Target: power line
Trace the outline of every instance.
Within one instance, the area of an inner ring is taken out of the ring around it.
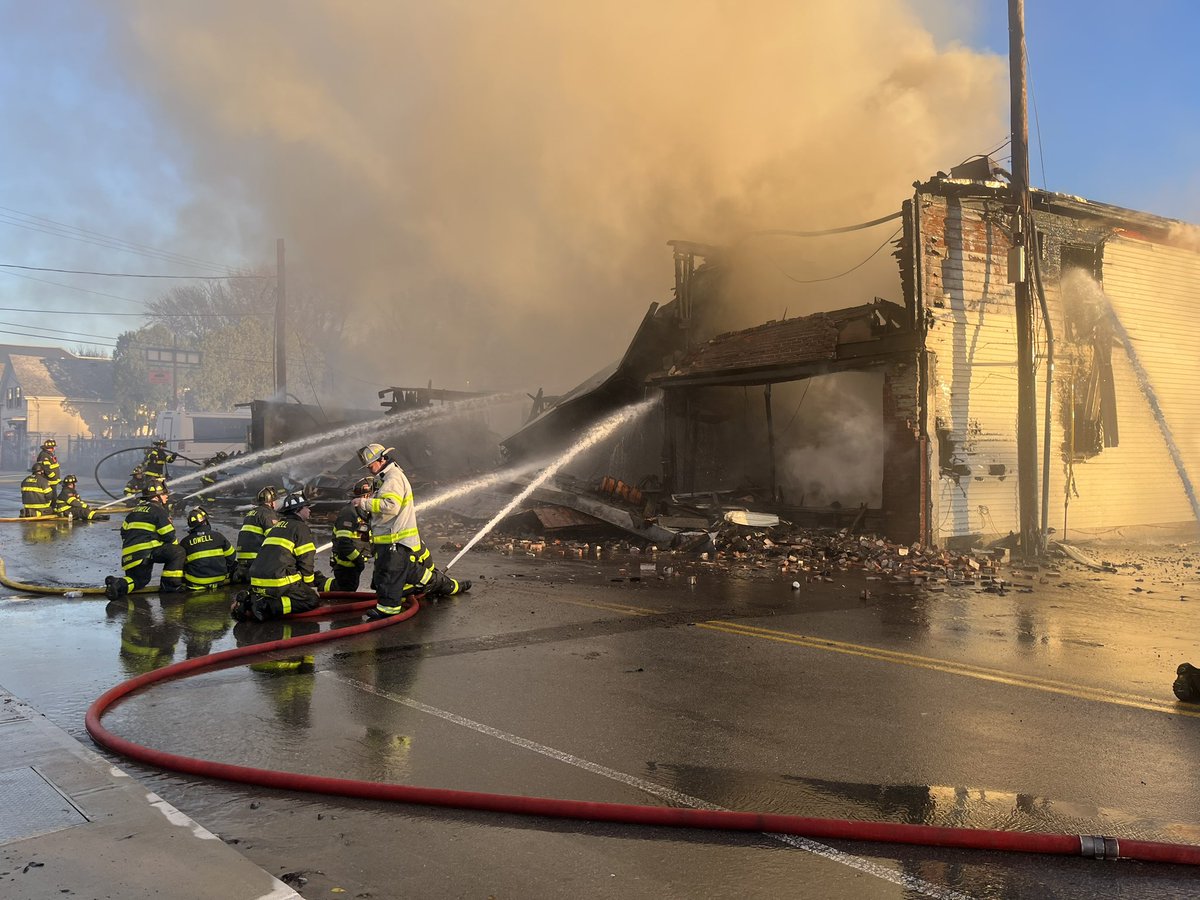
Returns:
[[[211,280],[218,281],[242,279],[269,279],[275,276],[249,274],[239,275],[218,275],[128,273],[95,271],[33,266],[16,264],[0,263],[0,268],[57,273],[74,274],[111,277],[190,280]]]
[[[45,331],[68,335],[75,337],[81,336],[95,338],[102,338],[108,340],[115,340],[115,337],[108,335],[100,335],[69,330],[65,330],[26,324],[27,323],[0,322],[0,325],[5,325],[20,328],[31,328],[40,331]]]
[[[179,317],[183,318],[202,317],[228,318],[265,317],[273,316],[273,312],[251,313],[204,313],[200,312],[172,314],[163,314],[147,312],[98,312],[94,310],[65,310],[46,308],[32,308],[0,307],[0,312],[13,312],[64,315],[148,317]]]
[[[188,255],[162,250],[151,245],[129,240],[78,226],[72,225],[0,205],[0,221],[14,226],[96,245],[111,247],[151,258],[228,271],[229,267]]]
[[[0,269],[1,274],[33,281],[97,296],[107,297],[122,302],[144,305],[150,301],[137,300],[103,292],[96,291],[37,277]]]
[[[870,221],[851,225],[812,231],[806,231],[781,229],[754,231],[747,234],[742,240],[752,237],[767,236],[816,237],[846,233],[869,228],[900,218],[904,212],[899,211]]]
[[[893,233],[867,257],[849,269],[837,274],[820,278],[810,279],[797,279],[776,263],[776,267],[787,279],[800,284],[809,284],[830,281],[850,274],[863,266],[875,256],[886,246],[895,239],[903,229],[899,228]]]

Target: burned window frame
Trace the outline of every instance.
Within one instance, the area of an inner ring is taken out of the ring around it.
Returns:
[[[1114,374],[1112,367],[1112,350],[1115,340],[1110,317],[1103,313],[1084,318],[1079,312],[1087,307],[1069,302],[1063,281],[1069,271],[1081,269],[1102,287],[1103,283],[1103,243],[1077,243],[1068,241],[1061,244],[1059,250],[1059,288],[1063,303],[1064,340],[1073,345],[1074,364],[1067,368],[1067,385],[1063,398],[1064,420],[1064,454],[1074,461],[1088,460],[1100,454],[1105,448],[1119,446]]]

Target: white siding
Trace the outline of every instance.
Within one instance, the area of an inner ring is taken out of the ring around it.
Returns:
[[[1014,290],[1007,280],[1008,239],[1002,228],[984,218],[979,203],[948,204],[945,198],[930,198],[922,209],[922,293],[932,322],[925,345],[931,354],[929,397],[931,430],[939,423],[948,427],[954,451],[950,461],[971,471],[956,477],[940,473],[935,449],[933,538],[937,543],[968,534],[1003,534],[1018,528],[1018,495],[1016,451],[1017,394]],[[936,448],[937,435],[930,433],[931,447]]]
[[[1103,286],[1144,370],[1193,485],[1200,476],[1200,336],[1193,313],[1200,295],[1200,256],[1193,252],[1126,237],[1115,237],[1104,247]],[[1092,459],[1074,464],[1078,498],[1072,497],[1066,521],[1067,533],[1101,532],[1124,525],[1164,525],[1193,521],[1193,511],[1160,426],[1124,347],[1117,345],[1112,352],[1120,446],[1104,449]],[[1063,466],[1053,466],[1051,488],[1051,525],[1062,528]]]

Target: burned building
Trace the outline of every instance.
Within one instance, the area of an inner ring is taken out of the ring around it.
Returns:
[[[621,362],[572,392],[507,441],[510,449],[528,457],[538,445],[559,443],[601,414],[639,398],[648,389],[662,392],[661,416],[643,428],[640,466],[656,468],[664,499],[724,494],[793,519],[873,528],[896,540],[962,547],[1019,531],[1017,345],[1011,188],[987,170],[973,178],[938,177],[918,185],[898,216],[904,223],[893,253],[900,264],[897,296],[715,335],[704,334],[704,308],[723,288],[724,260],[719,249],[675,241],[676,287],[673,301],[651,308]],[[1045,523],[1055,534],[1094,535],[1119,527],[1194,525],[1200,518],[1192,474],[1200,464],[1200,402],[1193,384],[1200,354],[1187,311],[1200,286],[1198,230],[1179,222],[1060,194],[1035,190],[1031,196],[1035,234],[1028,257],[1040,294],[1035,305],[1038,453],[1037,496],[1046,486]],[[792,428],[813,388],[826,393],[826,412]],[[805,449],[823,444],[828,452],[821,466]],[[649,459],[657,445],[660,467]]]

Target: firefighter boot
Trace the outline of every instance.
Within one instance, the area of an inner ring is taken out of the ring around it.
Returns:
[[[128,584],[125,578],[121,576],[107,576],[105,580],[105,595],[110,600],[118,600],[128,593]]]

